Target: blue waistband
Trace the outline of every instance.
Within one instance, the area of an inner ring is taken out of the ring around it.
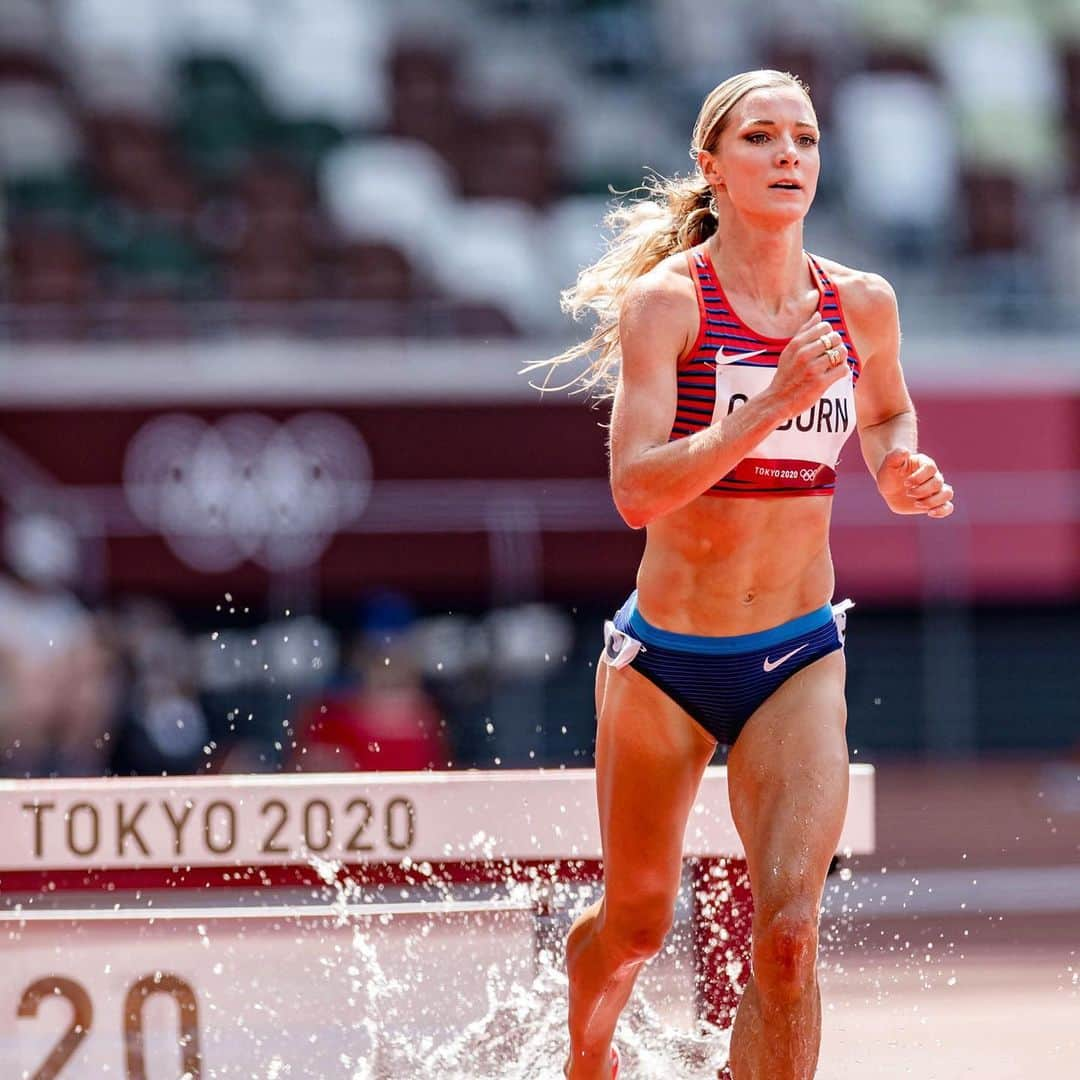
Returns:
[[[832,606],[828,603],[813,611],[766,630],[748,634],[719,637],[678,633],[651,626],[637,610],[637,590],[633,591],[621,610],[626,618],[630,633],[647,646],[651,644],[670,649],[696,653],[718,655],[744,653],[767,649],[819,629],[833,620]]]

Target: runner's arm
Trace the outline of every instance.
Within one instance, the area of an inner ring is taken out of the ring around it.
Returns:
[[[668,441],[677,408],[677,360],[697,333],[697,302],[678,280],[644,278],[635,283],[623,305],[620,321],[621,368],[613,405],[610,434],[611,486],[616,506],[627,525],[639,529],[659,517],[683,507],[714,485],[786,418],[784,400],[765,390],[722,421],[684,438]]]

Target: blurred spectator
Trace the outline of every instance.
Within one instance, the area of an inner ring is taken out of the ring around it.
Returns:
[[[411,604],[395,594],[381,594],[366,603],[360,628],[350,653],[344,685],[306,705],[296,722],[296,744],[285,767],[297,771],[410,771],[447,768],[451,765],[443,717],[422,685]]]
[[[207,721],[198,698],[193,647],[168,609],[157,603],[142,599],[129,602],[113,619],[113,631],[118,651],[127,662],[126,696],[111,763],[112,771],[121,774],[190,773],[202,766],[209,733]]]
[[[12,517],[4,530],[4,554],[11,574],[0,576],[0,775],[93,775],[101,772],[108,760],[108,731],[113,721],[115,688],[111,653],[100,628],[69,588],[78,571],[78,540],[69,525],[54,515],[34,512]]]

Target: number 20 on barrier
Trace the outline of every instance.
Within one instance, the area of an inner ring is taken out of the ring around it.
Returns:
[[[157,972],[140,977],[129,989],[124,1002],[122,1017],[126,1055],[126,1080],[147,1080],[143,1020],[145,1001],[154,994],[165,994],[176,1002],[179,1014],[181,1063],[185,1080],[199,1080],[201,1073],[201,1056],[198,1037],[198,1014],[196,996],[190,985],[175,975]],[[63,976],[51,975],[36,980],[22,993],[18,1010],[19,1017],[35,1017],[43,999],[55,996],[64,997],[71,1003],[73,1014],[70,1024],[47,1058],[32,1076],[30,1080],[51,1080],[59,1076],[93,1026],[93,1006],[89,993],[75,980]]]

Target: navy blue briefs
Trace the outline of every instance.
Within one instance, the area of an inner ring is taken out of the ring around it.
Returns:
[[[630,665],[661,689],[722,745],[731,746],[752,714],[779,686],[798,671],[843,646],[846,610],[853,605],[848,600],[834,607],[829,604],[769,630],[726,638],[675,633],[649,625],[637,610],[635,590],[605,629],[605,661],[615,667]]]

